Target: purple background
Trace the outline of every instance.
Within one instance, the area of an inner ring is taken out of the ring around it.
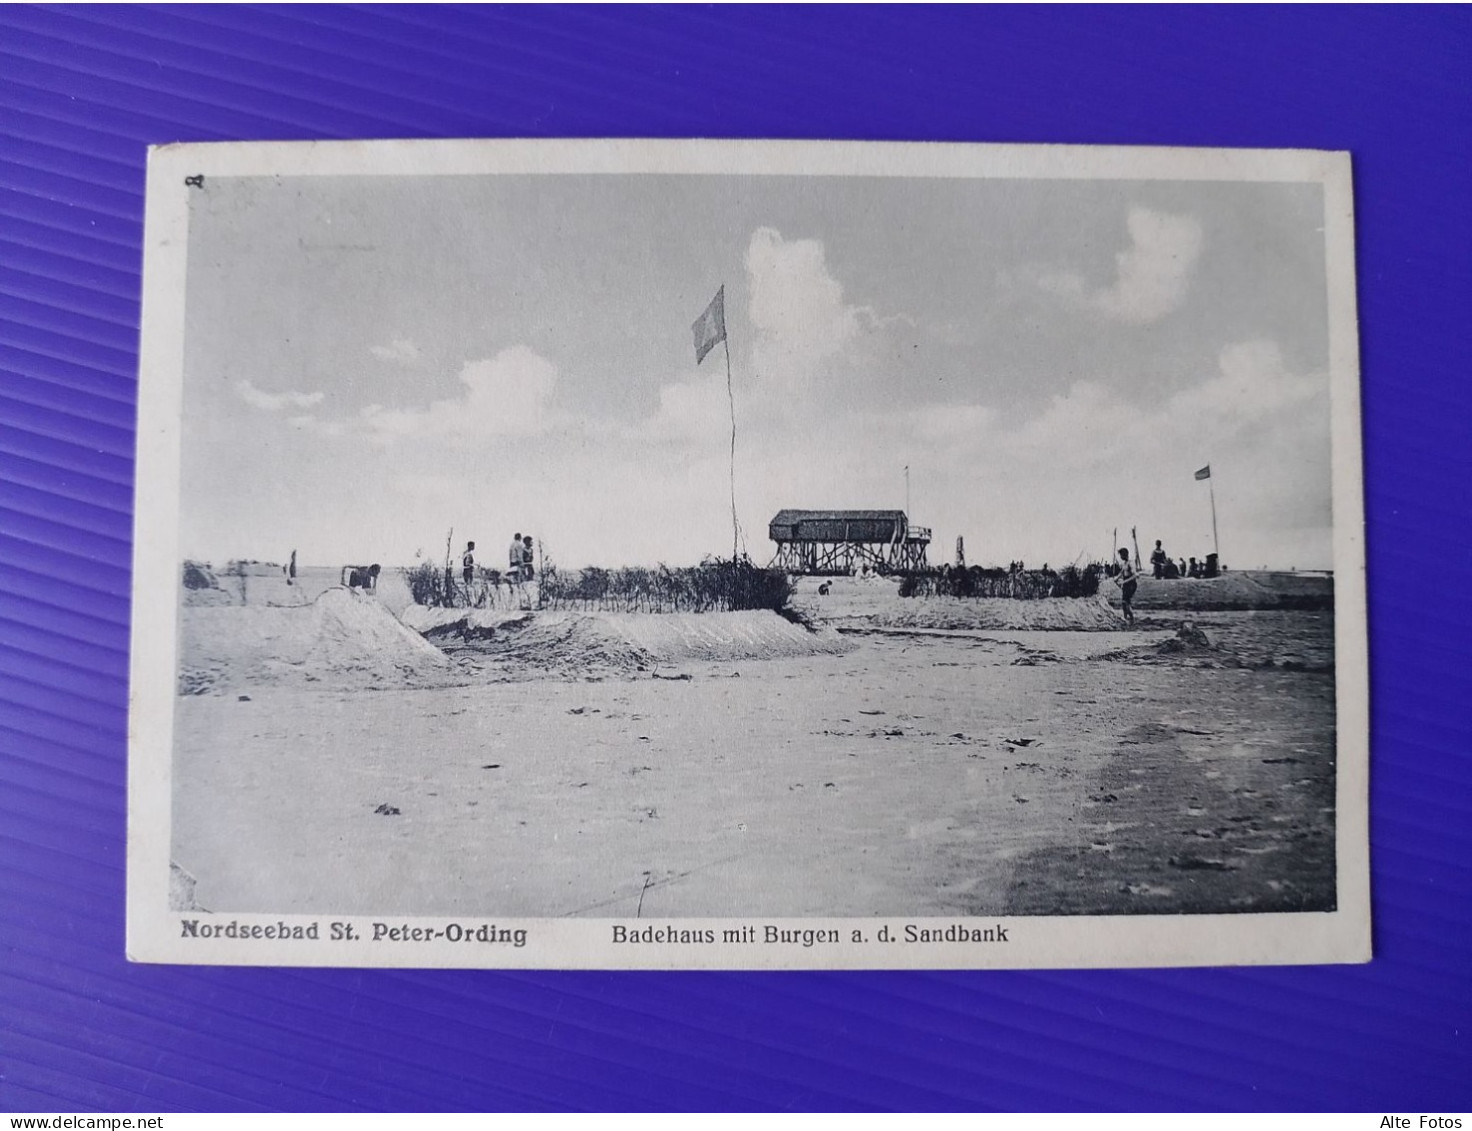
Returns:
[[[1338,1109],[1429,1111],[1472,1108],[1472,785],[1468,679],[1472,266],[1468,194],[1472,132],[1472,10],[1440,9],[592,9],[0,7],[0,891],[0,1110],[665,1108]],[[123,960],[126,690],[133,436],[145,145],[179,140],[374,137],[690,135],[1334,148],[1355,155],[1371,610],[1375,961],[1367,967],[1137,972],[756,975],[323,971],[131,967]]]

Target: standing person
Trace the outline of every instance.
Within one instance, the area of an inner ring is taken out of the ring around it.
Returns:
[[[462,582],[465,590],[467,607],[474,606],[473,585],[475,565],[474,551],[476,546],[474,541],[467,541],[466,546],[461,558],[461,566]]]
[[[1161,540],[1157,540],[1150,558],[1153,569],[1153,575],[1155,579],[1163,579],[1165,571],[1165,565],[1168,559],[1167,555],[1163,550]]]
[[[1134,620],[1132,604],[1138,585],[1138,571],[1135,564],[1131,562],[1128,548],[1119,548],[1119,568],[1114,580],[1121,590],[1123,614],[1128,624],[1133,624]]]
[[[508,551],[508,578],[514,584],[519,584],[522,578],[522,568],[524,547],[521,532],[515,532]]]
[[[534,560],[533,539],[532,535],[526,535],[523,540],[522,561],[521,569],[523,582],[531,582],[534,577]]]
[[[461,560],[462,570],[462,578],[468,592],[474,577],[475,562],[474,557],[475,541],[468,541]]]

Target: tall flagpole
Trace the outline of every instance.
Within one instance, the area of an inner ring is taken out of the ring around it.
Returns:
[[[1214,483],[1211,477],[1208,477],[1209,489],[1211,504],[1213,528],[1214,552],[1216,555],[1218,563],[1218,568],[1220,568],[1220,562],[1219,545],[1217,531],[1217,522],[1214,498]]]
[[[724,301],[724,283],[692,327],[697,366],[703,361],[718,340],[722,343],[725,357],[728,395],[731,419],[730,462],[730,491],[733,534],[732,564],[738,560],[740,549],[740,529],[737,514],[735,490],[735,464],[736,424],[729,341],[725,322]]]
[[[725,356],[728,385],[728,398],[731,416],[730,475],[731,508],[733,527],[733,565],[738,559],[739,526],[737,518],[736,502],[734,486],[734,461],[736,438],[736,424],[734,412],[734,395],[732,385],[729,345],[728,337],[724,332],[722,338]]]

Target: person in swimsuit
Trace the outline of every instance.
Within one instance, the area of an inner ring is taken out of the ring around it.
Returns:
[[[1121,590],[1123,614],[1128,624],[1133,624],[1134,620],[1132,602],[1138,587],[1138,571],[1135,564],[1131,562],[1128,548],[1119,548],[1119,566],[1114,580]]]
[[[1153,577],[1161,580],[1165,574],[1165,567],[1169,557],[1163,550],[1161,541],[1157,540],[1150,559],[1153,569]]]
[[[523,550],[522,536],[520,532],[515,532],[508,551],[508,578],[512,584],[519,584],[522,578]]]

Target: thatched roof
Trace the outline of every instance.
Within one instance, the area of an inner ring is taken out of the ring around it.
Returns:
[[[771,521],[770,526],[790,526],[801,522],[818,521],[833,521],[842,522],[881,521],[904,522],[906,516],[903,510],[822,510],[782,509]]]

